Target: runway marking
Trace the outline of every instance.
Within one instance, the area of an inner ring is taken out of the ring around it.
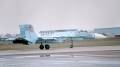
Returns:
[[[93,60],[84,60],[76,61],[72,60],[74,61],[68,60],[43,60],[42,63],[53,64],[71,64],[69,63],[74,64],[113,64],[120,65],[120,61],[107,61]]]
[[[93,56],[98,57],[120,57],[120,55],[101,55],[89,54],[72,54],[72,56],[77,57],[86,56],[90,57],[92,56],[95,57]]]
[[[104,61],[98,60],[90,60],[84,61],[86,60],[80,60],[82,61],[78,61],[78,63],[84,63],[97,64],[119,64],[120,66],[120,61],[106,61],[102,60]]]
[[[0,61],[5,61],[10,59],[3,58],[0,58]]]
[[[17,56],[13,58],[21,58],[19,59],[26,58],[35,58],[36,56],[36,58],[41,56],[37,55],[35,56]]]
[[[71,57],[71,55],[50,55],[50,57]]]
[[[62,54],[64,55],[60,54],[62,55],[50,54],[52,55],[47,54],[43,54],[41,55],[34,55],[22,56],[16,56],[13,58],[33,58],[37,57],[35,58],[40,57],[61,57],[59,58],[68,57],[72,57],[76,58],[79,57],[77,58],[82,57],[93,57],[91,56],[95,57],[93,56],[98,57],[120,57],[120,56],[112,55],[97,55],[85,54],[79,54],[73,55],[75,54],[71,55],[66,55]]]
[[[71,61],[69,60],[70,61],[64,60],[65,61],[61,60],[46,60],[42,63],[53,64],[65,64],[74,63],[74,61]]]
[[[34,56],[17,56],[13,58],[31,58],[44,57],[72,57],[69,55],[49,55],[51,56],[47,55],[34,55],[36,56],[32,55]]]

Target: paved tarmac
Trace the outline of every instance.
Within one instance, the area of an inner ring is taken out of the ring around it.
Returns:
[[[9,56],[8,55],[4,56],[1,56],[0,59],[0,67],[120,67],[120,58],[115,55],[109,56],[111,55],[88,55],[90,54],[84,55],[84,56],[78,53],[73,53],[75,54],[48,54],[32,55],[19,55],[21,56],[17,55]]]
[[[31,52],[33,51],[28,51],[28,54],[27,51],[22,53],[20,50],[19,52],[21,53],[15,53],[19,51],[13,51],[14,52],[8,51],[2,51],[7,53],[6,54],[1,52],[2,54],[0,56],[0,67],[120,67],[120,48],[118,48],[119,46],[114,47],[110,47],[104,46],[103,48],[101,47],[95,47],[97,48],[93,47],[73,48],[72,50],[67,48],[66,50],[60,49],[56,51],[57,50],[43,50],[42,52],[38,53],[38,51],[34,52],[36,51]],[[84,49],[80,51],[79,49]],[[83,48],[87,48],[89,49],[85,49]],[[60,50],[62,51],[59,51]],[[71,51],[68,51],[69,50]],[[9,52],[11,53],[8,53]]]
[[[52,49],[52,48],[49,50],[41,50],[37,49],[25,50],[10,50],[0,51],[0,55],[7,55],[20,54],[34,54],[39,53],[37,54],[42,53],[62,53],[60,52],[64,53],[63,52],[69,53],[67,52],[74,52],[72,53],[77,52],[90,51],[100,51],[111,50],[115,51],[116,50],[120,50],[120,46],[95,46],[93,47],[80,47],[68,48],[56,49]]]

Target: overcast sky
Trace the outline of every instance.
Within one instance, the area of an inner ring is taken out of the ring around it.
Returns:
[[[82,29],[91,30],[95,28],[109,27],[113,27],[120,26],[120,0],[0,0],[0,33],[19,33],[19,24],[32,24],[34,27],[36,32],[42,31],[44,30],[48,30],[65,29]]]

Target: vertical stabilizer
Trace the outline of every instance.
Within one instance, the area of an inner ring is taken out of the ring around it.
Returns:
[[[26,24],[18,26],[20,27],[20,33],[21,37],[33,43],[35,43],[38,38],[37,34],[35,33],[32,25],[28,24]]]

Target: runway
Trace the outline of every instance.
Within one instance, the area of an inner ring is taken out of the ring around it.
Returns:
[[[78,52],[70,53],[72,52],[66,53],[47,53],[33,54],[29,54],[13,55],[1,55],[0,58],[0,67],[120,67],[120,55],[117,53],[120,53],[119,49],[118,51],[116,50],[110,50],[108,51],[94,51]]]

